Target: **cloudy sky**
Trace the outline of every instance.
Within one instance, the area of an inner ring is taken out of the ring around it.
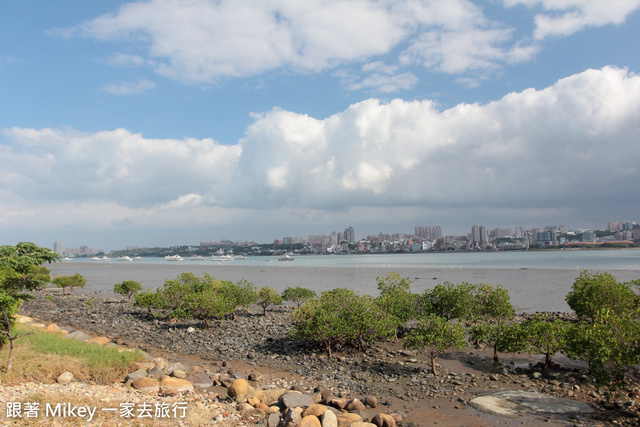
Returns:
[[[286,236],[330,233],[354,225],[357,238],[380,232],[412,232],[415,225],[440,225],[446,235],[467,234],[473,224],[499,227],[560,225],[604,229],[610,220],[640,221],[640,50],[640,0],[154,0],[137,2],[69,0],[50,2],[27,0],[0,4],[0,245],[28,240],[50,247],[55,239],[67,246],[87,245],[108,250],[129,246],[166,246],[224,239],[269,242]]]

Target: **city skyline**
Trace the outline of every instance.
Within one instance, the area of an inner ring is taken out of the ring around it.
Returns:
[[[359,234],[412,229],[418,224],[439,224],[448,235],[465,235],[474,223],[488,228],[564,224],[568,227],[600,228],[613,218],[635,218],[640,210],[640,143],[640,60],[636,45],[640,35],[640,0],[550,2],[539,0],[496,0],[406,1],[341,0],[297,2],[264,1],[162,0],[95,2],[63,0],[56,2],[3,2],[0,6],[0,39],[0,70],[0,245],[31,241],[46,246],[59,239],[74,247],[89,245],[107,250],[129,246],[165,247],[208,238],[268,241],[288,235],[316,234],[353,225]]]

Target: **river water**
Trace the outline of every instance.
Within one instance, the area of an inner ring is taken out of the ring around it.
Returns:
[[[612,273],[619,282],[640,279],[640,250],[634,249],[615,250],[568,250],[525,252],[431,253],[411,254],[301,256],[290,262],[278,261],[276,257],[255,257],[229,262],[191,261],[187,258],[180,262],[169,262],[161,258],[150,258],[133,262],[74,260],[54,264],[49,267],[53,275],[82,274],[88,281],[84,293],[112,294],[114,284],[127,280],[139,281],[145,288],[156,289],[168,279],[173,279],[183,272],[191,272],[197,275],[207,273],[221,280],[239,281],[244,278],[258,287],[269,286],[280,292],[290,286],[301,286],[320,292],[340,287],[356,290],[359,294],[378,295],[376,278],[394,272],[413,281],[412,292],[420,293],[446,281],[456,284],[464,282],[500,284],[509,291],[512,303],[518,312],[555,311],[570,311],[564,299],[575,279],[583,271]]]

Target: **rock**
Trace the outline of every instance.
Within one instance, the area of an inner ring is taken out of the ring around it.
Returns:
[[[138,378],[131,383],[132,387],[142,392],[159,392],[159,383],[157,379],[153,378],[146,377],[144,378]]]
[[[57,383],[60,384],[69,384],[74,378],[74,377],[72,373],[67,371],[59,375],[57,379]]]
[[[356,423],[352,423],[350,427],[376,427],[375,424],[374,424],[367,422],[354,422]]]
[[[377,404],[377,400],[376,398],[371,396],[367,396],[366,398],[365,396],[364,404],[367,406],[371,408],[376,408]]]
[[[560,414],[589,413],[594,412],[594,409],[584,403],[568,399],[554,397],[535,392],[517,391],[504,391],[490,395],[478,397],[470,401],[471,406],[480,411],[489,413],[500,416],[515,417],[527,413],[549,413]]]
[[[309,415],[302,418],[299,423],[299,427],[322,427],[322,425],[319,419],[314,415]],[[287,425],[285,422],[285,426]]]
[[[191,383],[185,380],[172,377],[166,377],[159,383],[160,391],[175,390],[179,393],[183,393],[187,391],[193,391],[194,387]]]
[[[355,398],[350,400],[347,404],[345,408],[348,411],[352,412],[359,411],[363,411],[366,409],[364,404],[359,400],[359,399]]]
[[[16,315],[15,318],[16,318],[16,322],[21,324],[28,323],[32,322],[33,320],[32,318],[27,316],[21,315]]]
[[[247,381],[243,379],[237,379],[228,387],[227,392],[228,396],[235,399],[242,399],[246,397],[250,392],[250,387]]]
[[[75,339],[79,341],[85,342],[91,339],[91,337],[87,334],[83,332],[79,331],[75,331],[75,332],[70,333],[63,338],[74,339]]]
[[[159,381],[165,376],[165,375],[164,371],[160,368],[156,366],[154,366],[147,371],[147,376],[155,379]]]
[[[313,391],[320,392],[322,396],[322,399],[327,399],[334,396],[331,390],[326,387],[322,385],[318,385]]]
[[[129,374],[125,377],[125,382],[131,382],[137,379],[147,377],[147,371],[144,369],[139,369]]]
[[[253,372],[249,375],[248,379],[251,381],[257,381],[261,379],[262,378],[262,374],[258,372]]]
[[[542,376],[543,375],[539,372],[533,372],[532,377],[534,379],[540,379]]]
[[[400,414],[396,412],[390,414],[393,419],[395,420],[396,424],[397,424],[401,423],[404,417]]]
[[[321,417],[323,413],[327,411],[327,407],[325,405],[317,404],[313,404],[307,408],[303,411],[302,416],[304,417],[308,415],[313,415],[317,417]]]
[[[169,363],[171,364],[167,364],[164,368],[164,371],[166,375],[171,375],[176,376],[172,374],[177,370],[179,370],[184,371],[185,369],[182,363]]]
[[[206,373],[197,374],[193,375],[187,377],[186,380],[193,384],[195,387],[204,389],[210,387],[214,385],[215,377],[213,374]]]
[[[363,419],[360,415],[352,413],[344,413],[337,415],[337,417],[338,427],[348,427],[357,422],[361,422],[364,420]]]
[[[302,418],[299,412],[295,411],[288,411],[284,417],[281,424],[279,425],[282,427],[290,427],[299,426],[301,422]]]
[[[395,420],[391,415],[387,414],[377,414],[372,418],[371,422],[377,426],[378,427],[396,427],[396,422]]]
[[[278,412],[279,413],[274,413],[270,414],[267,420],[267,426],[270,427],[276,427],[279,425],[280,421],[280,413]]]
[[[58,332],[60,331],[60,327],[56,324],[55,323],[51,323],[45,327],[45,331],[50,332]]]
[[[322,426],[323,427],[338,427],[338,422],[336,414],[331,410],[327,409],[322,415],[320,418]]]
[[[100,337],[96,337],[92,338],[87,341],[89,343],[94,343],[103,346],[110,342],[109,338],[102,336]]]
[[[345,408],[348,402],[347,399],[343,398],[334,398],[327,402],[327,404],[337,409],[342,410]]]
[[[283,408],[295,408],[297,407],[306,408],[313,405],[313,400],[311,396],[307,395],[297,392],[291,392],[285,394],[280,397],[279,401],[279,405]]]
[[[155,366],[161,369],[163,369],[168,365],[167,361],[163,358],[162,357],[158,357],[152,360]]]
[[[177,369],[173,371],[171,375],[172,376],[176,378],[184,379],[187,378],[187,373],[183,370]]]

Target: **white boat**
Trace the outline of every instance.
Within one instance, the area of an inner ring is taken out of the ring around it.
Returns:
[[[143,260],[143,258],[139,256],[137,256],[133,259],[136,260]]]
[[[102,260],[108,260],[109,258],[105,255],[103,255],[101,259]]]
[[[98,257],[92,257],[91,260],[94,261],[99,261],[102,259]]]
[[[120,262],[131,262],[132,260],[133,259],[126,255],[116,258]]]
[[[295,259],[289,254],[284,254],[278,258],[278,261],[292,261]]]
[[[166,257],[165,255],[165,260],[168,261],[183,261],[183,259],[181,256],[177,255],[167,255]]]
[[[205,259],[203,256],[197,255],[198,256],[194,256],[190,257],[190,260],[193,261],[201,261]]]
[[[235,259],[234,256],[230,255],[212,255],[211,260],[214,261],[232,261]]]

